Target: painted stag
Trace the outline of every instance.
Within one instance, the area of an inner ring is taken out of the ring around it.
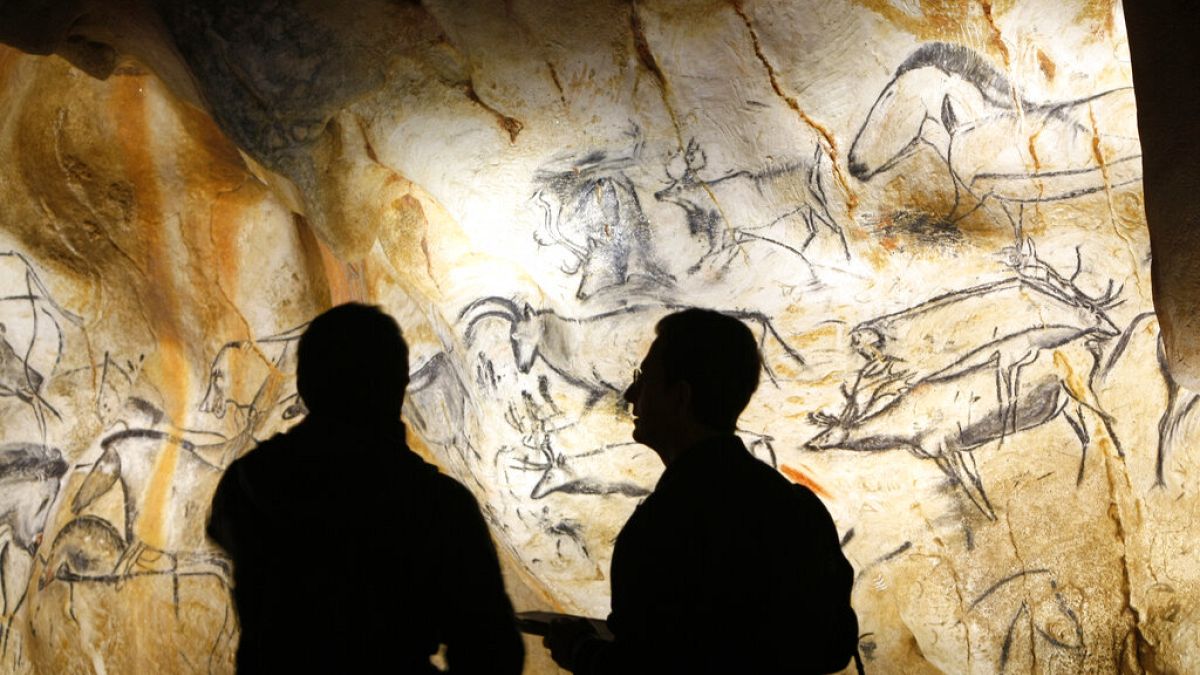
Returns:
[[[707,165],[706,154],[693,138],[684,150],[672,158],[667,167],[668,186],[655,193],[656,200],[678,205],[685,213],[689,234],[703,237],[709,248],[691,269],[693,273],[712,260],[726,266],[732,255],[748,244],[763,243],[790,252],[811,266],[804,254],[824,228],[837,239],[840,254],[849,260],[849,251],[844,232],[829,210],[824,178],[829,161],[822,147],[817,143],[811,162],[792,162],[755,170],[737,170],[719,175],[706,177],[702,175]]]
[[[1136,182],[1142,178],[1133,89],[1125,86],[1066,101],[1030,101],[998,70],[971,49],[958,45],[934,42],[919,47],[900,66],[879,95],[856,135],[848,156],[850,173],[863,182],[892,170],[919,151],[932,149],[947,167],[956,199],[946,219],[952,222],[968,215],[989,199],[996,199],[1008,214],[1010,205],[1069,199]]]
[[[458,321],[466,324],[465,337],[468,344],[473,343],[480,324],[487,319],[498,319],[509,323],[509,338],[516,368],[527,374],[539,359],[566,382],[587,392],[589,407],[605,395],[620,394],[629,385],[630,373],[636,362],[610,358],[615,353],[632,359],[643,352],[652,335],[652,328],[660,318],[689,307],[678,305],[634,305],[606,312],[578,317],[563,316],[551,309],[536,309],[528,304],[501,297],[491,296],[473,301],[459,313]],[[760,350],[769,336],[781,347],[788,359],[800,365],[804,364],[803,357],[780,336],[769,318],[762,313],[738,310],[725,312],[758,328]],[[763,360],[764,371],[772,381],[776,380],[775,371]]]
[[[840,449],[869,452],[906,449],[919,458],[932,460],[986,517],[994,519],[995,513],[982,482],[972,451],[993,441],[1039,426],[1060,417],[1068,423],[1080,442],[1081,455],[1077,481],[1082,479],[1089,437],[1083,414],[1083,409],[1090,409],[1109,425],[1104,412],[1087,404],[1085,398],[1076,394],[1057,366],[1063,357],[1042,354],[1029,363],[1009,410],[1005,410],[997,394],[995,374],[984,369],[969,370],[954,377],[920,382],[872,416],[862,417],[851,400],[837,417],[815,412],[812,420],[827,427],[807,442],[806,447],[812,450]]]
[[[1062,417],[1081,442],[1081,457],[1075,483],[1082,483],[1089,439],[1085,410],[1098,418],[1118,454],[1124,453],[1113,427],[1113,420],[1096,397],[1092,383],[1102,361],[1101,347],[1119,334],[1106,311],[1117,303],[1115,290],[1094,299],[1072,287],[1074,293],[1036,277],[1020,276],[942,295],[903,311],[859,324],[851,333],[854,346],[867,361],[851,387],[841,388],[846,401],[840,414],[814,413],[812,420],[826,428],[806,444],[811,450],[839,449],[877,451],[904,448],[921,458],[932,459],[986,517],[995,518],[971,450]]]

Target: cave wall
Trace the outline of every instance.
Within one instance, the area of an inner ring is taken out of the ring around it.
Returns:
[[[1187,671],[1195,667],[1197,573],[1192,557],[1194,396],[1170,379],[1151,298],[1150,247],[1129,48],[1120,5],[1083,1],[1012,3],[536,3],[370,3],[126,4],[121,13],[65,2],[35,30],[9,26],[0,56],[0,537],[4,604],[1,664],[17,672],[135,672],[153,667],[230,672],[236,640],[227,560],[202,537],[208,499],[227,463],[304,414],[294,390],[295,342],[305,322],[330,305],[353,299],[378,303],[398,318],[411,345],[413,381],[405,412],[413,446],[476,493],[522,598],[569,611],[605,615],[612,539],[662,469],[650,451],[629,441],[630,418],[618,399],[662,315],[684,304],[735,312],[762,338],[765,377],[740,426],[751,451],[824,499],[858,575],[854,592],[868,672],[978,672]],[[310,548],[346,544],[319,533],[295,546],[297,566]]]

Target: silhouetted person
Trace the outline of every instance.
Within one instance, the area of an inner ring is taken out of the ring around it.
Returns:
[[[489,533],[474,498],[464,487],[420,459],[406,445],[400,413],[408,376],[407,346],[395,321],[375,307],[349,303],[327,311],[312,322],[299,342],[297,387],[310,414],[296,427],[265,442],[229,467],[215,493],[207,532],[234,559],[234,598],[242,630],[236,661],[239,673],[436,673],[429,658],[444,644],[451,673],[520,673],[524,652]]]
[[[772,468],[751,456],[735,433],[736,421],[759,383],[760,359],[753,334],[741,321],[715,312],[691,309],[668,316],[657,324],[657,336],[624,396],[634,409],[633,439],[653,449],[667,466],[653,492],[639,505],[617,538],[611,565],[611,641],[598,638],[584,621],[555,621],[545,641],[557,663],[577,674],[686,673],[800,673],[837,671],[847,666],[857,645],[857,622],[849,603],[853,571],[841,552],[834,522],[818,498],[807,489],[788,482]]]

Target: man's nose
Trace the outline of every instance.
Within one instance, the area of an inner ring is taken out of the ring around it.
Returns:
[[[623,398],[626,403],[631,405],[635,403],[640,385],[639,380],[634,380],[628,387],[623,394]]]

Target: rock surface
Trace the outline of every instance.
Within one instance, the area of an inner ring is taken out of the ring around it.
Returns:
[[[1120,7],[1107,2],[913,3],[863,2],[401,3],[140,3],[102,12],[100,3],[61,3],[38,24],[1,22],[0,75],[0,569],[4,588],[0,668],[17,672],[231,671],[237,631],[228,593],[229,562],[202,537],[208,501],[223,466],[304,413],[294,392],[295,341],[305,322],[328,306],[351,299],[378,303],[398,318],[412,347],[413,384],[405,410],[413,446],[475,491],[525,602],[604,616],[612,539],[662,470],[652,452],[629,441],[629,418],[618,399],[662,315],[683,304],[735,312],[762,338],[765,378],[740,425],[752,452],[826,501],[858,575],[854,593],[867,672],[1191,672],[1199,660],[1194,482],[1195,397],[1168,378],[1151,299],[1150,256],[1129,49]],[[296,565],[310,548],[336,545],[318,536],[296,544]]]

